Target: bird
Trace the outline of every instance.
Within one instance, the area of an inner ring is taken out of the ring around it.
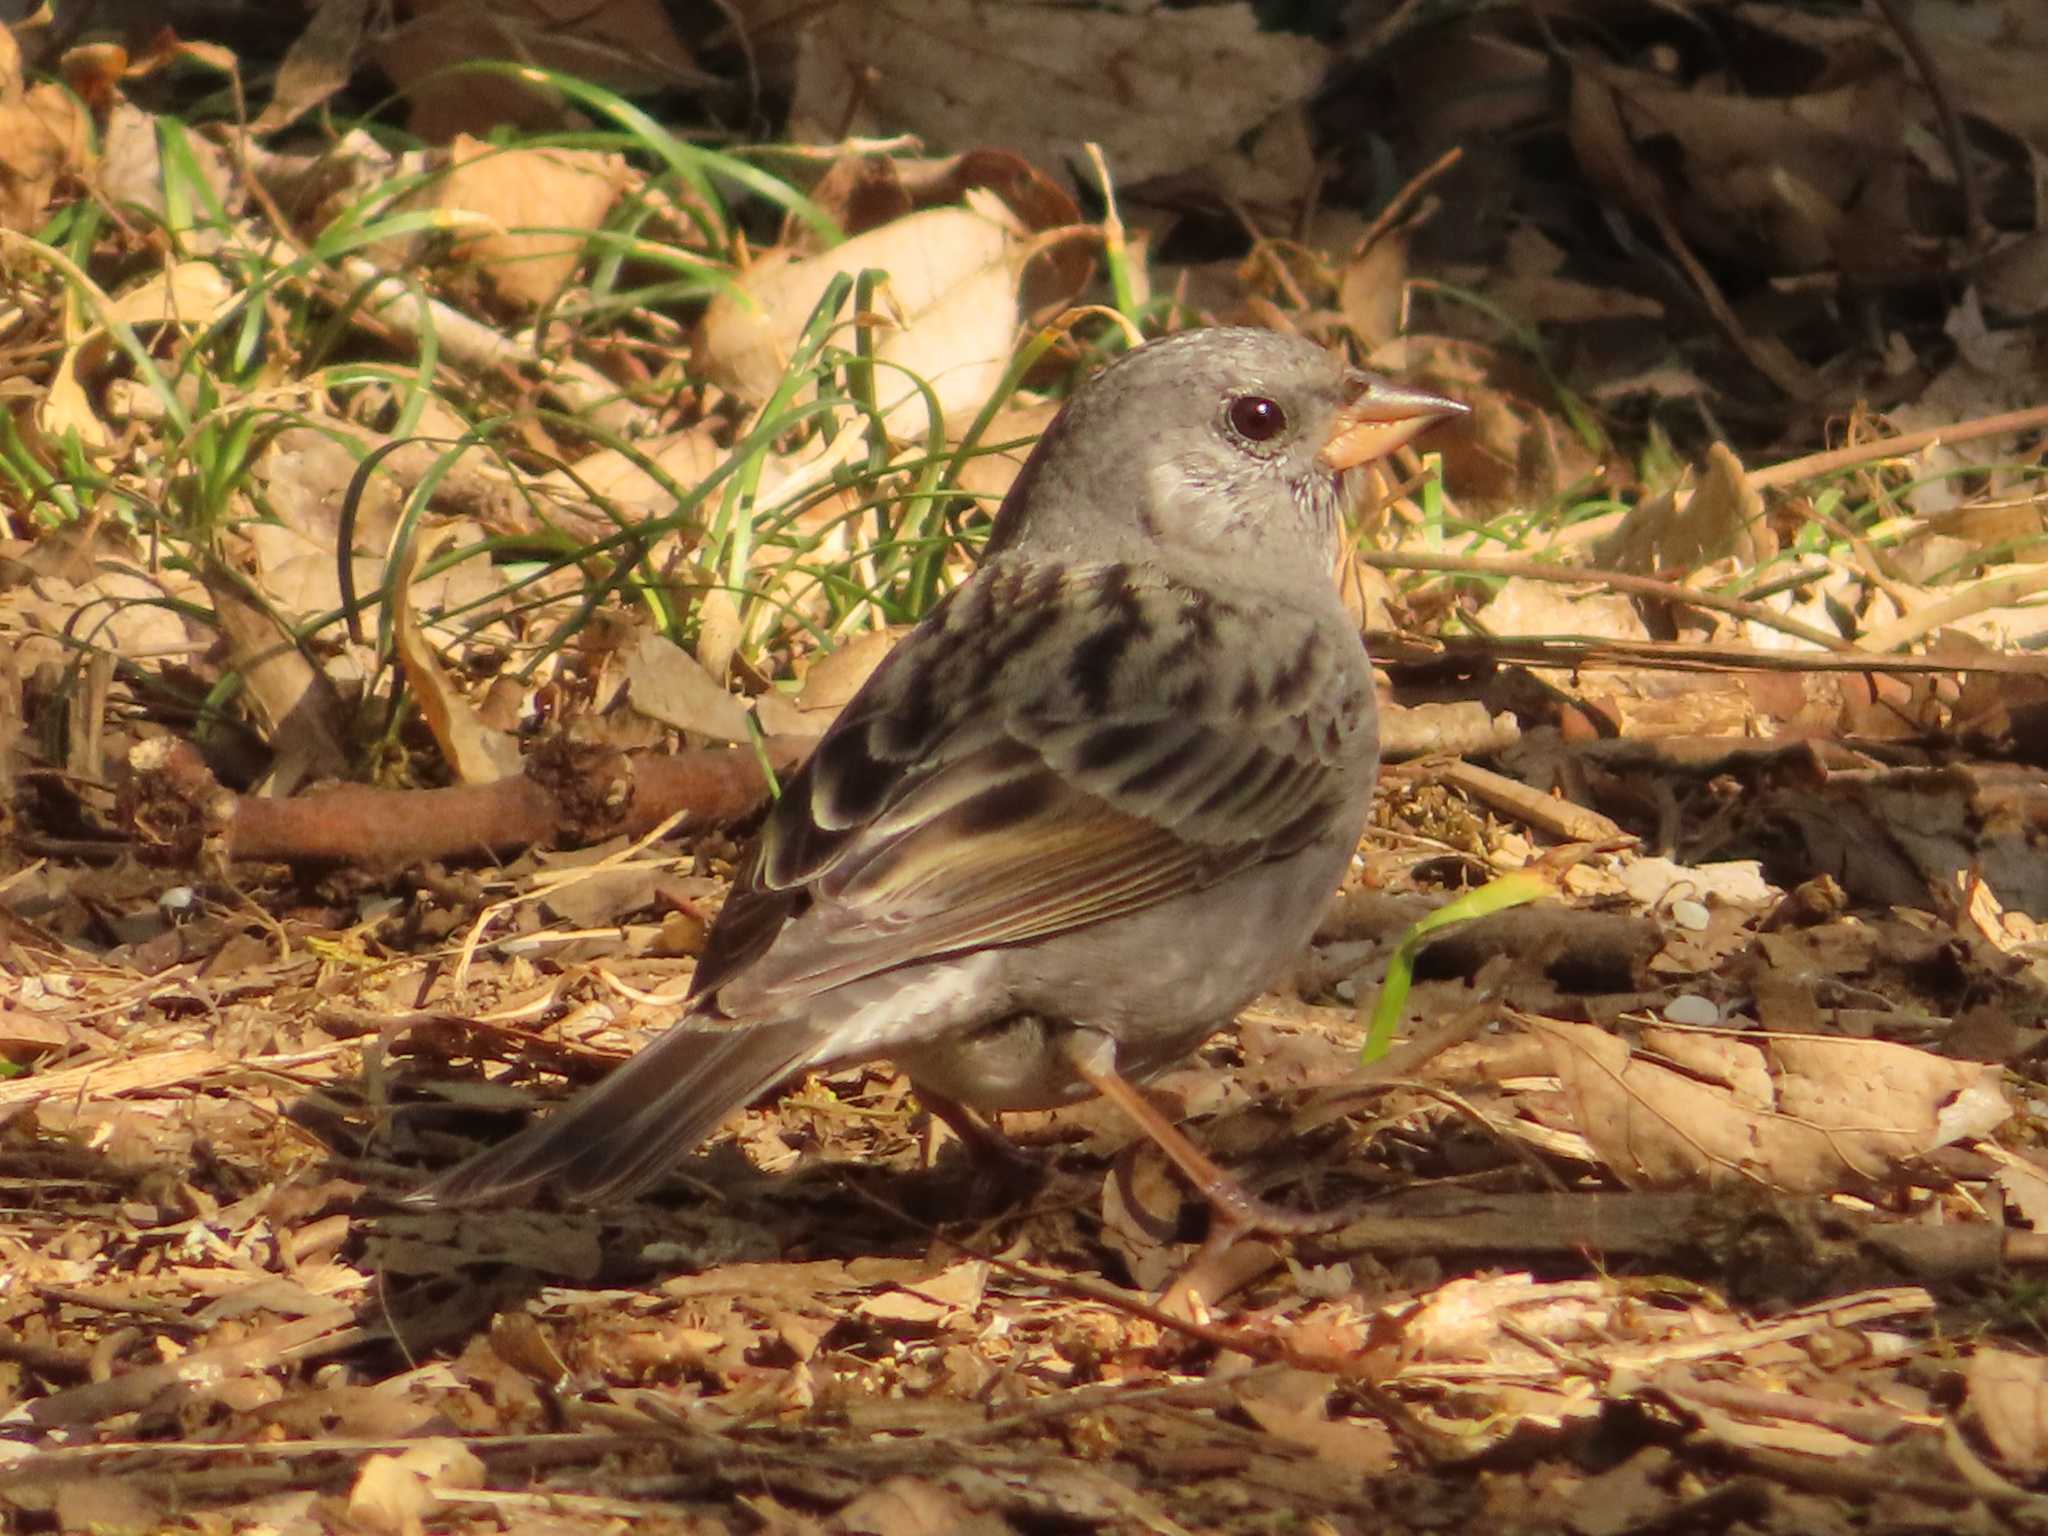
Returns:
[[[548,1185],[592,1206],[621,1202],[652,1188],[735,1110],[803,1074],[882,1058],[895,1063],[932,1111],[969,1132],[1004,1112],[1057,1107],[1101,1093],[1123,1108],[1232,1224],[1283,1229],[1291,1216],[1253,1199],[1136,1088],[1228,1024],[1302,949],[1357,850],[1379,769],[1376,705],[1368,654],[1332,577],[1361,469],[1465,405],[1357,368],[1309,339],[1251,327],[1188,329],[1130,350],[1076,390],[1049,424],[996,512],[979,567],[894,646],[787,782],[737,868],[676,1022],[579,1098],[439,1176],[416,1198],[449,1207],[512,1201]]]

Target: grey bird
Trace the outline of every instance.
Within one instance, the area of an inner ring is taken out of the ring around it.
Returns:
[[[1236,1015],[1303,948],[1356,849],[1379,768],[1376,712],[1368,656],[1331,578],[1357,470],[1463,405],[1359,371],[1312,342],[1252,328],[1190,330],[1134,349],[1079,390],[1048,427],[999,510],[981,567],[893,649],[787,784],[738,871],[677,1023],[580,1099],[442,1176],[421,1197],[449,1204],[506,1200],[550,1181],[589,1203],[624,1200],[655,1183],[738,1107],[800,1073],[886,1057],[947,1120],[1061,1105],[1102,1091],[1124,1106],[1232,1223],[1285,1228],[1285,1217],[1252,1201],[1130,1084],[1174,1063]]]

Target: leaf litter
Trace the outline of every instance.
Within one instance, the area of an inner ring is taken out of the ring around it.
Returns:
[[[0,556],[0,1181],[0,1500],[19,1529],[1108,1531],[2034,1528],[2045,1506],[2034,1286],[2048,1175],[2033,1129],[2043,1042],[2039,559],[2035,159],[2048,143],[2021,61],[2043,43],[2025,6],[1917,7],[1912,23],[1775,6],[1704,7],[1726,52],[1709,68],[1676,25],[1628,55],[1577,17],[1361,15],[1319,38],[1260,29],[1248,6],[1101,12],[924,1],[802,18],[746,4],[690,39],[652,10],[605,6],[566,55],[543,9],[380,32],[365,7],[322,6],[256,139],[195,135],[167,112],[169,70],[239,67],[217,44],[31,46],[69,93],[0,56],[6,525]],[[658,1197],[618,1211],[412,1212],[390,1198],[616,1060],[673,1016],[753,811],[916,612],[969,566],[957,536],[992,508],[1067,380],[1137,319],[1282,322],[1473,400],[1474,428],[1405,463],[1352,572],[1383,669],[1391,766],[1356,873],[1290,980],[1153,1090],[1262,1193],[1350,1218],[1288,1244],[1211,1245],[1181,1186],[1103,1105],[1010,1118],[1041,1172],[1022,1194],[988,1191],[886,1068],[834,1073],[746,1111]],[[647,80],[765,84],[817,131],[753,160],[605,132]],[[1361,1068],[1362,1021],[1405,931],[1461,888],[1537,866],[1559,894],[1419,942],[1399,1045]],[[347,91],[370,54],[405,81],[419,148],[343,129],[315,148],[278,130]],[[1328,152],[1364,101],[1402,104],[1377,161]],[[451,91],[434,72],[481,50],[580,72],[475,75]],[[122,218],[53,227],[96,184]],[[1428,167],[1391,198],[1360,189],[1391,163]],[[1617,447],[1632,400],[1661,450]],[[507,120],[575,141],[499,143]]]

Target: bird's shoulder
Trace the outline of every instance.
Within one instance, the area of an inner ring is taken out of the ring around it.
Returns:
[[[1149,807],[1154,794],[1124,791],[1140,764],[1148,787],[1172,767],[1177,796],[1192,794],[1204,775],[1250,772],[1254,759],[1294,762],[1322,793],[1349,797],[1370,775],[1377,755],[1370,670],[1357,635],[1334,600],[1214,589],[1164,572],[1120,563],[1052,561],[1012,553],[990,562],[895,648],[828,730],[764,827],[759,875],[769,886],[790,886],[817,872],[861,830],[885,825],[908,802],[924,811],[1000,782],[1027,796],[1043,773],[1133,811]]]
[[[845,733],[864,733],[885,757],[921,756],[969,719],[1134,722],[1159,717],[1198,718],[1217,726],[1269,731],[1287,720],[1312,720],[1318,731],[1344,731],[1369,695],[1370,671],[1355,629],[1331,594],[1230,586],[1131,563],[1054,560],[1013,553],[993,559],[895,650],[841,719]]]

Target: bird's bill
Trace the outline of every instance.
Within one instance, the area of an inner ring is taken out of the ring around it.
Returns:
[[[1319,455],[1334,470],[1342,472],[1385,456],[1411,440],[1436,421],[1466,414],[1470,407],[1451,398],[1378,378],[1370,378],[1359,395],[1339,412],[1333,431]]]

